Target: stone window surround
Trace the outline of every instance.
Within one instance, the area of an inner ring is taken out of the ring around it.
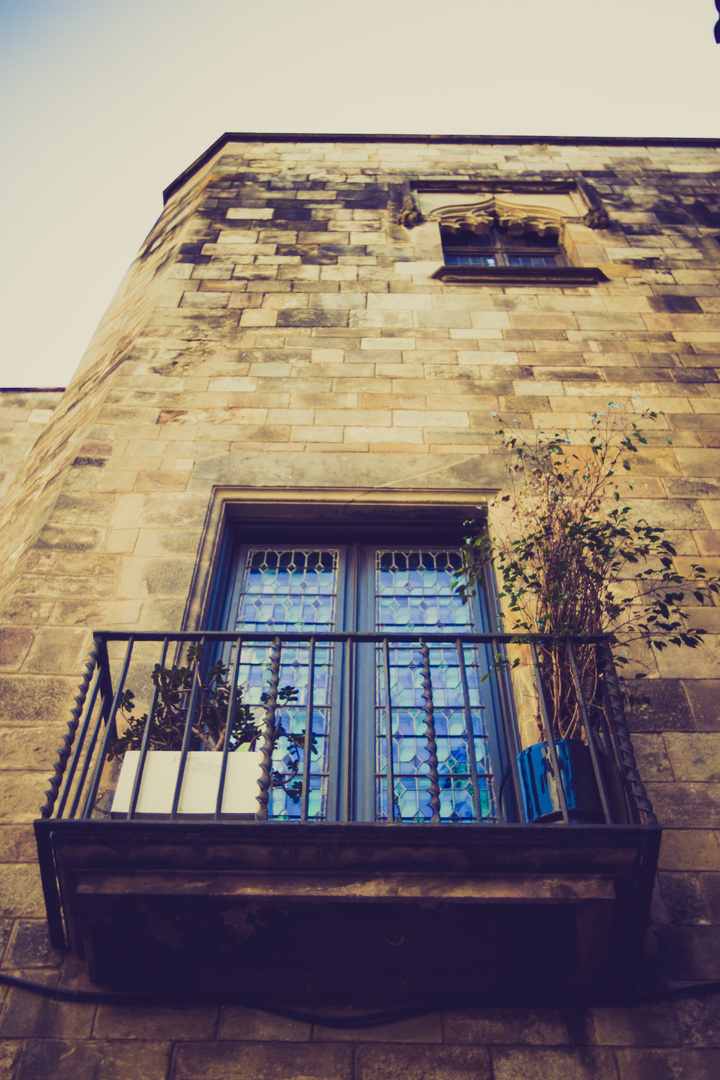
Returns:
[[[327,523],[328,528],[375,522],[379,526],[410,520],[437,524],[439,510],[452,521],[483,517],[488,502],[498,494],[497,488],[444,490],[395,489],[386,491],[333,488],[283,489],[216,486],[212,492],[181,629],[196,630],[202,627],[210,608],[215,584],[224,571],[222,560],[229,557],[228,531],[240,537],[243,520],[255,526],[260,522],[270,530],[274,521],[283,530],[293,522]]]
[[[410,230],[419,260],[439,264],[430,277],[451,285],[464,284],[589,286],[608,279],[598,267],[579,265],[578,243],[586,229],[606,228],[609,224],[608,217],[597,196],[587,186],[573,181],[543,182],[524,181],[510,182],[489,181],[483,182],[426,181],[409,184],[404,207],[397,221]],[[542,233],[555,232],[569,264],[546,267],[472,266],[445,266],[439,229],[446,225],[482,231],[496,221]]]

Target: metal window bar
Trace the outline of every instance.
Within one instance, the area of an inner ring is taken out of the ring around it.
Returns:
[[[517,725],[509,682],[507,667],[502,666],[494,671],[499,699],[500,726],[508,761],[506,776],[501,779],[498,795],[498,812],[502,811],[501,798],[505,790],[510,790],[509,813],[505,815],[507,820],[512,820],[513,814],[519,815],[524,812],[524,804],[520,796],[521,784],[517,759],[520,748]],[[489,638],[493,663],[498,656],[505,656],[505,645],[511,639],[492,634]],[[511,782],[506,784],[506,778]]]
[[[152,728],[155,721],[155,715],[160,689],[159,684],[156,683],[151,701],[148,719],[142,737],[138,762],[133,784],[127,816],[128,820],[134,818],[142,784]],[[169,638],[165,636],[161,653],[160,665],[165,666],[169,644]]]
[[[465,663],[464,648],[461,638],[457,638],[456,646],[461,684],[464,717],[468,741],[468,756],[470,765],[473,796],[473,802],[475,809],[475,819],[478,821],[482,820],[480,791],[477,764],[473,716],[470,702],[467,672]]]
[[[226,715],[226,723],[224,736],[219,780],[214,819],[217,822],[221,816],[224,796],[227,771],[228,758],[238,694],[238,678],[240,666],[242,649],[242,638],[238,638],[235,644],[235,658],[231,668],[230,691]]]
[[[604,689],[608,699],[610,708],[610,724],[617,753],[617,760],[624,778],[627,792],[631,819],[635,823],[657,825],[657,819],[638,772],[629,731],[625,717],[621,692],[610,648],[605,640],[599,646],[599,658],[603,673]]]
[[[130,664],[136,638],[131,635],[128,640],[121,673],[110,711],[106,719],[105,730],[99,742],[94,770],[81,816],[90,817],[98,792],[104,765],[112,737],[117,734],[116,717]],[[103,711],[100,718],[104,715],[107,698],[105,697]],[[109,679],[109,663],[106,669]]]
[[[177,776],[170,814],[170,821],[177,821],[177,814],[187,762],[195,715],[195,710],[199,694],[198,676],[192,675],[191,682],[190,694],[186,717]],[[206,642],[204,636],[200,638],[200,647],[204,650]]]
[[[536,685],[538,693],[539,705],[543,731],[548,750],[553,777],[555,781],[557,790],[557,796],[563,823],[569,824],[569,814],[563,779],[557,752],[556,743],[549,720],[541,676],[536,642],[532,641],[531,648]]]
[[[585,736],[589,750],[600,799],[605,822],[612,823],[613,817],[604,775],[598,755],[598,750],[588,715],[580,678],[571,641],[567,645],[569,661],[579,709],[580,709]]]

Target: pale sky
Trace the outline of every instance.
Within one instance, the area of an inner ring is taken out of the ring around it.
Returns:
[[[0,175],[3,253],[0,262],[0,386],[62,386],[68,382],[117,286],[162,207],[161,191],[224,131],[655,136],[720,137],[720,47],[714,43],[713,26],[718,17],[713,0],[477,0],[367,0],[349,5],[339,0],[203,0],[0,0],[0,145],[5,159]]]

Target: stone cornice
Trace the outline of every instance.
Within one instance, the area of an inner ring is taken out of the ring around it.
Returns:
[[[571,145],[701,147],[720,149],[720,138],[631,137],[508,135],[455,135],[312,133],[275,133],[225,132],[163,191],[164,203],[197,172],[229,143],[299,143],[304,142],[327,143],[349,143],[353,144],[374,143],[501,145]]]

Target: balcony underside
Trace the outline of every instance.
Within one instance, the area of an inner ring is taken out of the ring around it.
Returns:
[[[119,988],[191,989],[263,996],[396,995],[408,997],[520,999],[594,989],[618,974],[641,940],[657,858],[660,830],[653,826],[503,825],[494,826],[232,823],[49,820],[36,823],[46,882],[57,872],[66,927],[73,952],[86,956],[92,981]]]

